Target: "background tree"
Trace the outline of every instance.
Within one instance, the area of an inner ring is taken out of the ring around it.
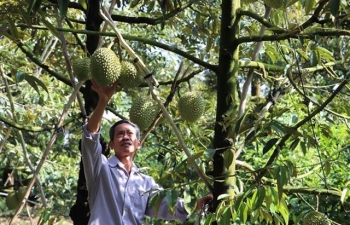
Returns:
[[[160,195],[169,199],[169,208],[178,196],[184,196],[187,210],[192,214],[189,222],[196,220],[199,215],[193,211],[196,197],[212,191],[215,198],[203,223],[235,224],[298,224],[308,211],[321,211],[332,221],[342,224],[349,220],[349,177],[347,166],[349,162],[348,99],[349,2],[336,0],[241,1],[237,0],[203,1],[190,0],[132,1],[35,1],[28,0],[0,2],[1,71],[0,114],[2,167],[12,171],[27,182],[12,183],[11,188],[28,187],[27,195],[40,196],[42,220],[55,220],[69,213],[75,224],[86,224],[88,217],[87,193],[80,159],[79,144],[82,123],[95,107],[96,97],[89,82],[76,82],[70,63],[75,59],[91,55],[98,47],[111,45],[121,59],[131,59],[116,37],[116,33],[104,20],[100,12],[101,7],[108,9],[115,25],[129,45],[152,72],[159,85],[155,88],[176,126],[167,118],[153,124],[143,132],[144,145],[137,157],[138,166],[148,171],[165,189]],[[102,131],[105,138],[109,122],[119,118],[126,118],[134,97],[149,94],[148,84],[144,82],[137,88],[120,90],[110,103]],[[206,102],[205,114],[195,123],[188,123],[181,118],[177,106],[177,99],[189,90],[200,92]],[[22,210],[22,204],[14,214],[14,220]],[[163,222],[148,218],[148,222],[155,224]],[[206,175],[199,177],[198,168]],[[104,154],[110,154],[106,147]]]

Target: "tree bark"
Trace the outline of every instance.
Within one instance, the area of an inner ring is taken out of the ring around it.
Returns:
[[[237,79],[238,69],[238,64],[239,48],[237,40],[238,36],[238,28],[236,12],[240,5],[240,0],[222,0],[222,6],[221,35],[219,62],[219,70],[217,74],[217,109],[215,130],[215,134],[213,142],[213,146],[216,150],[213,159],[213,175],[215,179],[214,184],[214,201],[213,210],[215,210],[220,202],[217,198],[221,195],[228,194],[230,200],[234,198],[234,193],[233,188],[235,184],[235,163],[234,156],[235,152],[232,148],[232,142],[227,138],[232,128],[232,124],[225,124],[225,118],[230,112],[237,111],[238,101]]]
[[[86,186],[86,182],[82,160],[80,162],[79,175],[77,183],[76,202],[72,207],[69,214],[72,220],[74,225],[87,225],[90,215],[90,211],[88,201],[88,191]],[[99,31],[102,19],[99,15],[100,4],[99,0],[88,0],[88,7],[86,13],[86,30]],[[91,81],[86,81],[85,88],[83,92],[83,99],[84,97],[86,115],[83,115],[83,117],[90,115],[95,108],[97,104],[98,99],[98,95],[91,89]],[[99,39],[99,35],[87,35],[86,46],[89,55],[92,55],[96,49],[98,45]],[[103,148],[102,154],[109,155],[109,149],[105,141],[101,137],[101,141]],[[81,153],[81,146],[79,142],[79,149]],[[87,118],[83,118],[84,122]]]

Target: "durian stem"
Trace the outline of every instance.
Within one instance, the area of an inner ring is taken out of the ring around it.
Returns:
[[[168,112],[157,95],[156,91],[154,90],[154,86],[158,86],[158,83],[153,76],[148,76],[150,72],[142,61],[131,48],[126,42],[122,36],[119,32],[110,15],[105,7],[101,7],[102,11],[99,12],[104,21],[110,25],[116,34],[118,39],[120,43],[126,50],[131,57],[135,59],[135,63],[144,74],[151,93],[153,98],[158,104],[160,106],[164,116],[165,116],[175,133],[181,146],[188,158],[191,158],[192,156],[190,152],[186,146],[180,133]],[[194,161],[191,161],[194,168],[200,177],[212,193],[214,189],[212,185],[211,185],[201,169]]]

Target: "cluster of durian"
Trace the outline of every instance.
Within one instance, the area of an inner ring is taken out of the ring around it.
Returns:
[[[126,88],[130,88],[138,86],[142,81],[142,75],[131,61],[120,61],[116,54],[111,49],[105,48],[100,48],[94,52],[90,58],[83,58],[72,61],[72,66],[74,74],[79,81],[84,81],[89,79],[93,79],[98,84],[102,86],[106,86],[118,81],[119,85]],[[143,130],[149,127],[159,113],[160,109],[157,103],[151,98],[147,96],[139,96],[134,98],[129,113],[129,119],[136,124]],[[179,113],[182,119],[189,122],[195,122],[201,117],[205,109],[205,102],[199,92],[187,92],[180,97],[178,101],[178,107]]]
[[[129,111],[129,117],[131,121],[135,123],[139,126],[141,130],[147,129],[155,119],[160,111],[160,108],[156,101],[154,101],[151,97],[139,95],[133,99],[131,107]],[[205,110],[205,102],[203,98],[199,92],[190,91],[183,94],[178,100],[177,105],[181,119],[185,121],[193,123],[197,121],[203,114]]]
[[[307,213],[303,219],[303,225],[331,225],[331,222],[328,217],[324,214],[320,212],[316,211],[312,211],[308,213]]]
[[[82,58],[72,61],[72,66],[74,74],[79,81],[84,81],[89,79],[93,79],[98,84],[102,86],[107,86],[117,81],[120,86],[127,88],[137,87],[142,81],[142,74],[138,70],[134,63],[126,60],[120,61],[114,51],[108,48],[100,48],[94,52],[90,58],[86,57]]]

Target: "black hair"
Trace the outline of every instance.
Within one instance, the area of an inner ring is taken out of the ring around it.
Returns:
[[[139,141],[140,139],[140,128],[136,124],[131,122],[131,121],[123,119],[121,120],[120,120],[113,124],[114,125],[110,128],[109,133],[110,140],[113,141],[114,137],[115,130],[116,126],[120,125],[121,124],[125,123],[129,124],[135,128],[136,132],[136,136]]]

